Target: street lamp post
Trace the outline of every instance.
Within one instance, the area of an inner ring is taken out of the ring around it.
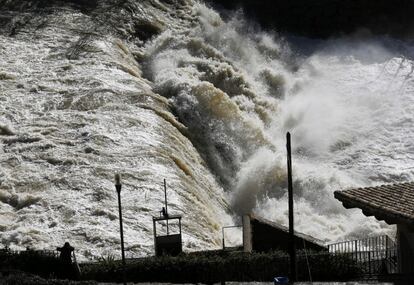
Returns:
[[[124,248],[123,229],[122,214],[121,199],[120,195],[122,186],[121,182],[121,178],[120,174],[115,174],[115,186],[118,196],[119,216],[120,226],[121,246],[122,257],[123,273],[123,283],[126,284],[125,279],[125,253]]]
[[[288,202],[289,224],[289,244],[290,266],[290,271],[291,277],[290,275],[291,282],[296,282],[297,277],[296,264],[296,252],[294,238],[294,208],[293,193],[292,170],[291,147],[291,136],[289,132],[287,132],[287,145],[286,143],[287,151],[287,161],[288,183]]]

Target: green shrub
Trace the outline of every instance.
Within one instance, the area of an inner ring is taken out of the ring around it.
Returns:
[[[217,251],[215,252],[210,252],[186,254],[182,254],[176,257],[165,256],[159,257],[152,257],[127,261],[125,272],[127,281],[134,282],[162,282],[185,283],[216,283],[222,281],[267,281],[272,279],[276,273],[282,272],[287,272],[288,265],[286,266],[287,257],[285,253],[277,252],[268,254],[256,253],[249,254],[240,252],[231,252]],[[122,280],[122,265],[119,261],[115,266],[109,266],[105,263],[99,262],[98,263],[85,265],[82,266],[83,279],[89,279],[108,282],[116,282]]]
[[[327,252],[323,253],[312,253],[307,255],[303,252],[300,252],[297,257],[298,279],[301,280],[310,280],[309,271],[313,280],[324,281],[344,281],[354,279],[363,274],[362,270],[355,261],[345,254],[332,254]]]
[[[124,271],[127,282],[158,282],[181,283],[216,283],[222,281],[270,281],[276,276],[289,276],[289,256],[284,252],[278,251],[266,253],[251,253],[220,251],[188,253],[174,257],[170,256],[154,257],[127,260],[125,268],[123,270],[122,262],[110,255],[101,257],[97,263],[81,264],[82,280],[94,280],[102,282],[122,282]],[[347,255],[333,255],[328,253],[302,252],[297,253],[297,263],[298,279],[302,281],[309,281],[308,263],[313,281],[343,281],[357,278],[363,272]],[[0,250],[0,270],[20,270],[48,278],[55,277],[62,277],[62,265],[59,259],[55,256],[33,251],[27,251],[16,253]]]

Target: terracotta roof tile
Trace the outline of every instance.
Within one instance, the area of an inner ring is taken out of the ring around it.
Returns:
[[[346,208],[359,208],[363,210],[364,214],[371,216],[372,215],[381,220],[385,220],[388,224],[402,223],[414,225],[414,182],[407,182],[409,183],[404,183],[362,188],[350,189],[342,191],[335,191],[334,194],[335,198],[341,201]]]

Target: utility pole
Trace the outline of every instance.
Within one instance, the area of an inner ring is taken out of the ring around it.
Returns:
[[[296,275],[296,254],[294,238],[294,212],[293,195],[292,172],[291,148],[291,136],[289,132],[287,132],[287,161],[288,183],[288,195],[289,229],[289,244],[290,266],[290,282],[295,282],[297,278]]]
[[[118,196],[119,217],[120,222],[120,226],[121,246],[122,257],[123,273],[123,284],[126,285],[125,276],[125,268],[126,264],[125,259],[124,242],[123,233],[122,211],[121,203],[121,199],[120,195],[122,186],[121,182],[121,178],[120,174],[115,174],[115,186]]]

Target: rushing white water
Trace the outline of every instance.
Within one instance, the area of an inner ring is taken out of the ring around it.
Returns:
[[[154,1],[127,1],[122,8],[102,2],[94,14],[87,15],[69,7],[57,9],[46,15],[33,16],[12,35],[10,26],[3,27],[0,36],[0,242],[15,247],[53,248],[69,239],[85,258],[117,253],[119,249],[119,241],[116,196],[112,180],[114,172],[124,172],[123,203],[127,257],[152,254],[152,215],[157,215],[162,206],[162,180],[167,177],[171,213],[183,213],[184,249],[219,248],[222,226],[234,223],[238,215],[251,211],[283,224],[287,223],[285,132],[292,132],[296,223],[298,230],[327,241],[392,232],[392,228],[355,210],[345,210],[333,197],[333,191],[351,187],[412,180],[414,176],[413,117],[414,113],[413,46],[393,39],[357,37],[315,42],[304,39],[281,39],[276,35],[255,30],[238,15],[226,22],[206,5],[191,1],[178,1],[174,4]],[[5,13],[2,17],[11,18],[10,23],[26,22],[19,16]]]
[[[134,44],[123,41],[112,33],[104,34],[111,27],[98,28],[91,17],[69,8],[58,8],[48,15],[35,17],[14,36],[8,36],[9,29],[5,27],[0,39],[1,132],[0,209],[0,243],[19,249],[29,246],[40,249],[52,249],[68,240],[74,245],[81,259],[119,253],[119,230],[117,201],[113,180],[115,172],[123,173],[122,197],[125,239],[127,256],[149,255],[153,253],[152,216],[157,216],[163,205],[163,179],[167,178],[170,214],[183,214],[184,247],[188,250],[219,247],[221,243],[221,226],[232,223],[222,189],[215,181],[189,140],[184,135],[187,129],[171,115],[168,101],[151,91],[151,83],[141,77],[140,67],[130,50],[139,54],[142,43],[136,37]],[[157,13],[157,18],[168,20],[167,12],[162,13],[145,2],[131,4],[133,10],[147,9],[146,20],[151,20],[151,13]],[[104,6],[99,10],[107,12],[110,8]],[[85,35],[79,34],[81,29],[86,27]],[[120,23],[117,27],[122,32],[124,28]],[[44,20],[40,29],[37,25]],[[144,20],[132,18],[138,22]]]
[[[252,211],[283,224],[287,223],[286,179],[285,174],[285,132],[291,131],[293,138],[297,225],[299,230],[325,240],[333,240],[392,232],[391,228],[373,218],[367,218],[358,211],[345,210],[333,197],[333,191],[353,187],[413,180],[413,146],[410,141],[413,137],[412,123],[413,107],[413,74],[412,45],[384,38],[372,39],[359,37],[313,43],[305,40],[299,41],[301,51],[314,50],[308,55],[294,54],[289,48],[289,43],[274,36],[250,29],[239,15],[226,23],[213,11],[199,4],[194,8],[200,22],[187,33],[180,35],[166,33],[152,43],[147,71],[158,92],[170,98],[181,121],[189,128],[193,140],[215,173],[228,188],[234,209],[240,214]]]

